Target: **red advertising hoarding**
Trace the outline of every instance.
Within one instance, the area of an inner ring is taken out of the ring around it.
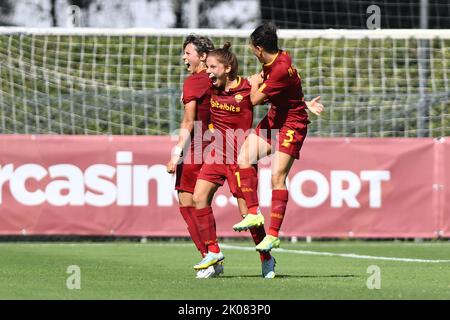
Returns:
[[[144,236],[188,236],[185,224],[178,211],[176,193],[173,189],[174,177],[166,172],[165,166],[174,142],[168,137],[118,136],[0,135],[0,235],[95,235]],[[450,196],[450,172],[447,164],[450,154],[450,142],[445,140],[392,138],[307,138],[299,161],[295,162],[289,176],[290,197],[281,236],[341,237],[427,237],[448,236],[450,232],[450,209],[446,201]],[[236,205],[226,185],[217,192],[213,204],[219,236],[243,236],[230,228],[241,218]],[[259,188],[261,208],[268,223],[270,211],[270,163],[266,161],[259,166]]]
[[[450,237],[450,203],[449,205],[450,197],[450,140],[447,136],[447,138],[442,138],[438,141],[436,153],[437,161],[438,163],[436,168],[437,184],[435,187],[438,200],[438,208],[440,215],[440,219],[438,223],[440,230],[440,236],[446,237]]]

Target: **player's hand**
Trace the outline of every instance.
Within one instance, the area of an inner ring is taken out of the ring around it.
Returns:
[[[258,86],[259,88],[260,83],[261,85],[263,81],[262,72],[253,75],[247,78],[252,86]]]
[[[177,161],[174,161],[173,157],[167,164],[166,167],[167,172],[171,174],[175,173],[176,165]]]
[[[320,103],[320,96],[319,96],[315,98],[308,102],[307,101],[307,106],[310,111],[314,114],[318,116],[320,116],[321,112],[323,111],[324,107],[322,103]]]

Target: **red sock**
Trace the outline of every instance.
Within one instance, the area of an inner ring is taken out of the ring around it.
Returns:
[[[272,206],[270,223],[270,227],[268,233],[269,234],[275,237],[278,237],[279,231],[284,218],[286,208],[288,200],[288,190],[272,190]]]
[[[202,256],[206,255],[207,253],[207,249],[203,242],[202,242],[198,228],[198,224],[197,219],[195,215],[195,208],[193,207],[180,207],[180,211],[182,216],[186,222],[188,231],[195,245],[200,252]]]
[[[263,225],[258,227],[254,227],[249,229],[251,233],[252,237],[254,241],[255,245],[257,245],[263,240],[266,235],[266,233]],[[271,256],[269,252],[260,252],[260,255],[261,261],[264,260],[268,260],[272,257]]]
[[[240,184],[240,188],[243,196],[246,202],[249,214],[257,214],[257,210],[259,205],[257,190],[258,184],[258,178],[256,169],[253,166],[249,168],[239,168]]]
[[[211,207],[207,207],[200,209],[195,209],[194,208],[198,223],[198,228],[202,242],[207,248],[209,252],[217,253],[221,251],[220,250],[216,233],[216,226],[214,217],[213,212]]]

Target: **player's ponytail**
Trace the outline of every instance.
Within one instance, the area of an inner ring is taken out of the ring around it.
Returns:
[[[229,51],[230,47],[231,47],[231,43],[228,41],[224,43],[222,49],[228,51]]]
[[[231,44],[231,43],[227,41],[223,44],[222,48],[217,49],[213,50],[208,53],[208,56],[214,56],[219,62],[228,67],[228,66],[232,68],[231,69],[228,75],[229,80],[232,81],[236,79],[237,78],[238,70],[238,62],[236,57],[234,53],[230,50]]]
[[[258,46],[262,48],[269,53],[277,53],[279,49],[278,48],[278,42],[277,29],[274,24],[270,22],[266,22],[255,29],[250,36],[250,39],[253,46]]]

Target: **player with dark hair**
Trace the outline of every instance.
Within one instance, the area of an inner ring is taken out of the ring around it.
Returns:
[[[203,151],[207,144],[202,138],[210,122],[210,85],[205,63],[208,52],[214,49],[212,41],[205,37],[192,34],[186,37],[183,46],[183,60],[190,74],[184,81],[182,99],[184,106],[184,115],[180,127],[180,132],[177,144],[173,149],[170,160],[167,165],[167,172],[172,173],[176,172],[176,181],[175,188],[178,192],[179,206],[180,212],[186,223],[190,236],[203,257],[207,254],[207,248],[201,240],[198,229],[198,225],[194,211],[193,194],[196,182],[203,160]],[[224,271],[222,265],[216,265],[206,270],[202,270],[197,273],[197,277],[202,278],[219,274]],[[194,135],[195,130],[199,134]]]
[[[193,267],[197,270],[204,269],[221,262],[224,258],[219,246],[216,231],[215,220],[211,206],[212,198],[219,187],[227,180],[231,192],[237,199],[240,212],[243,217],[248,213],[236,175],[237,169],[237,156],[241,145],[252,126],[253,118],[253,105],[250,99],[251,86],[247,79],[238,76],[238,63],[235,54],[230,51],[230,44],[228,41],[222,48],[209,51],[207,59],[207,72],[210,76],[212,84],[211,99],[211,121],[215,134],[215,140],[207,147],[211,149],[210,159],[205,159],[196,184],[193,198],[195,204],[201,239],[207,245],[208,253],[205,258]],[[260,253],[262,268],[262,277],[269,278],[274,278],[275,259],[268,253]],[[261,243],[265,236],[264,225],[254,225],[250,230],[255,244]]]
[[[263,65],[263,71],[248,78],[251,84],[250,100],[254,105],[261,104],[268,100],[271,104],[268,114],[262,119],[256,128],[256,132],[249,135],[243,145],[238,158],[240,183],[249,213],[243,220],[232,227],[237,231],[242,231],[265,222],[260,210],[257,193],[258,179],[256,171],[252,165],[262,158],[273,153],[272,174],[272,204],[268,234],[261,243],[256,246],[256,251],[267,252],[273,248],[280,247],[279,232],[285,213],[288,200],[288,191],[286,185],[286,178],[295,159],[299,159],[300,151],[307,133],[308,119],[307,108],[318,116],[324,108],[319,102],[320,96],[307,103],[302,92],[301,79],[293,65],[291,58],[287,52],[278,48],[278,40],[276,27],[270,23],[265,23],[254,30],[250,37],[250,47],[253,53]],[[274,139],[278,140],[275,148],[271,145]],[[278,136],[273,136],[275,130]]]

